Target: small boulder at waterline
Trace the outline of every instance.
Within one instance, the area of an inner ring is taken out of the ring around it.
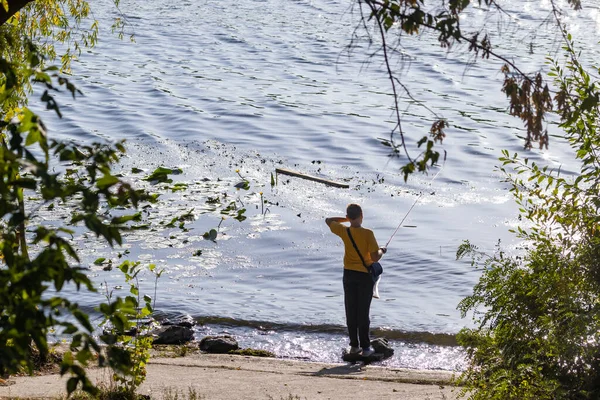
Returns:
[[[394,354],[394,350],[390,345],[387,339],[383,338],[378,338],[371,341],[371,345],[375,351],[375,353],[378,353],[383,354],[383,358],[385,359],[390,357]]]
[[[237,340],[231,336],[227,335],[221,336],[208,336],[203,338],[200,342],[199,346],[200,350],[210,353],[217,353],[222,354],[227,353],[230,351],[239,349],[239,346]]]
[[[169,326],[173,325],[192,328],[195,325],[194,320],[188,317],[184,317],[174,321],[169,319],[164,319],[160,320],[160,324],[164,326]]]
[[[179,344],[183,344],[191,341],[194,337],[194,330],[190,327],[186,326],[172,325],[166,325],[159,328],[152,332],[153,337],[155,337],[153,344],[166,344],[170,345]]]

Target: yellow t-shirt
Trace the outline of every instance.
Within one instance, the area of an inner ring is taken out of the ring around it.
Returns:
[[[368,273],[368,271],[363,264],[353,245],[347,232],[347,227],[338,222],[333,221],[329,226],[331,231],[343,240],[345,249],[344,260],[344,268],[350,270]],[[373,264],[370,253],[378,250],[379,247],[372,230],[361,227],[358,228],[350,227],[351,234],[367,266]]]

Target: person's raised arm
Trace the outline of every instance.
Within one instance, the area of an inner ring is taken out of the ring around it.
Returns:
[[[332,222],[336,222],[340,223],[345,222],[349,222],[349,219],[346,217],[330,217],[325,219],[325,223],[329,226]]]

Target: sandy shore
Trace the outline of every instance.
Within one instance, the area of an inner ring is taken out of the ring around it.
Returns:
[[[186,399],[191,388],[201,399],[275,399],[343,399],[354,398],[423,400],[446,399],[456,399],[458,390],[447,385],[452,373],[440,371],[423,371],[343,364],[327,364],[254,357],[225,355],[213,355],[196,353],[182,357],[153,357],[148,365],[146,381],[137,392],[159,399],[179,393],[179,399]],[[64,394],[66,378],[53,374],[43,376],[10,378],[10,386],[0,386],[0,397],[55,398]],[[90,372],[96,382],[109,381],[110,373],[97,369]]]

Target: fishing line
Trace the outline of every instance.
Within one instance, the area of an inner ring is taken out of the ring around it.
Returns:
[[[425,192],[423,190],[415,200],[411,206],[408,211],[402,219],[397,227],[384,247],[387,248],[389,244],[392,240],[401,226],[412,210],[418,202]],[[429,186],[431,186],[433,182],[442,171],[445,165],[447,153],[445,149],[444,151],[444,158],[443,163],[441,167],[437,173],[434,176],[429,183]]]

